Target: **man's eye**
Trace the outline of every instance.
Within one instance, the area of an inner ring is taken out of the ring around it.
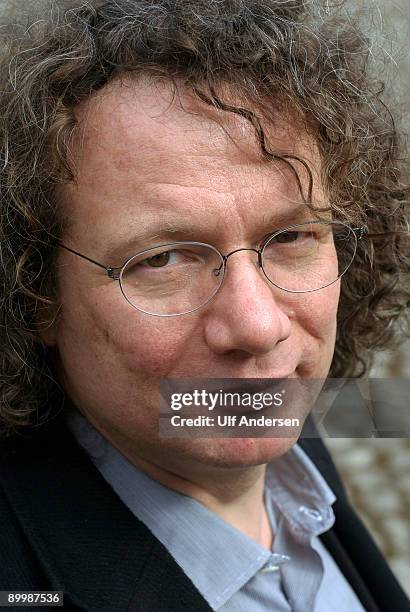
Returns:
[[[157,268],[166,267],[170,262],[175,264],[180,261],[182,256],[180,252],[175,250],[173,251],[165,251],[145,259],[139,262],[139,266]]]
[[[264,251],[265,257],[273,256],[277,257],[279,255],[282,257],[288,256],[292,257],[305,255],[307,253],[311,253],[313,249],[317,249],[320,242],[320,236],[317,232],[294,230],[288,230],[280,233],[270,239],[265,246]]]
[[[288,231],[282,233],[278,235],[274,238],[274,242],[281,243],[289,243],[294,242],[301,239],[302,238],[301,233],[302,235],[302,232],[296,231]]]
[[[273,246],[276,244],[293,244],[296,246],[300,246],[310,244],[314,241],[318,239],[318,234],[308,231],[290,230],[292,231],[286,231],[279,234],[272,238],[269,244]]]

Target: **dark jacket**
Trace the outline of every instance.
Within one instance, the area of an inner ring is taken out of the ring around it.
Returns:
[[[76,442],[61,420],[57,419],[34,435],[14,437],[1,443],[0,466],[0,590],[49,590],[64,591],[64,609],[88,610],[102,612],[120,612],[128,610],[143,612],[209,612],[209,606],[164,547],[121,501]],[[366,530],[350,506],[334,466],[326,449],[319,439],[304,440],[302,445],[338,497],[334,507],[336,518],[335,526],[321,538],[368,612],[405,612],[410,609],[409,602]]]

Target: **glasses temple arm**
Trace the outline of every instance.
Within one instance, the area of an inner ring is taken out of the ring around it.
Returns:
[[[66,250],[88,261],[105,270],[108,276],[112,278],[115,278],[115,271],[119,269],[118,268],[114,268],[108,267],[82,254],[75,250],[70,248],[59,242],[57,242],[57,245]]]

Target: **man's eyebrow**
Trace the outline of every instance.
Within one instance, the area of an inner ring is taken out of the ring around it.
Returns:
[[[169,220],[159,220],[154,217],[148,223],[135,225],[132,236],[128,231],[125,237],[118,236],[111,242],[106,243],[102,256],[107,264],[116,267],[122,265],[127,258],[145,249],[161,244],[180,240],[209,241],[215,234],[215,227],[205,226],[199,223],[183,219]],[[294,202],[289,209],[278,211],[273,210],[265,214],[260,222],[261,234],[265,229],[267,234],[272,233],[288,225],[314,220],[314,215],[304,203]],[[205,233],[208,239],[202,239]]]
[[[160,222],[156,221],[142,226],[140,225],[136,226],[131,236],[127,231],[127,237],[116,236],[115,241],[106,243],[104,248],[103,255],[104,260],[111,262],[110,266],[117,263],[122,264],[127,257],[152,246],[163,243],[176,241],[179,236],[183,236],[192,235],[194,230],[192,224],[182,221],[172,221]]]
[[[304,203],[292,203],[292,206],[275,214],[265,214],[263,220],[266,228],[272,233],[285,227],[290,225],[317,220],[314,211]],[[330,216],[327,212],[322,212],[319,217],[324,219]]]

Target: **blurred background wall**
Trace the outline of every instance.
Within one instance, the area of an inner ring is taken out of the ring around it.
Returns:
[[[410,596],[410,439],[327,439],[327,444],[341,473],[353,504],[388,559],[393,570]],[[384,48],[387,67],[391,75],[389,81],[392,97],[401,108],[405,127],[410,128],[410,118],[405,109],[410,98],[410,0],[349,0],[352,8],[363,10],[365,24],[367,7],[373,7],[372,18],[366,24],[368,32],[376,34],[376,43]],[[371,375],[379,377],[410,378],[410,341],[399,350],[378,356]],[[0,0],[0,10],[32,11],[36,4],[35,0],[27,4],[26,0]]]
[[[352,503],[388,559],[391,567],[410,596],[410,439],[328,439],[326,442],[341,473]],[[352,0],[353,7],[359,3],[365,6],[378,4],[381,16],[374,18],[373,26],[383,32],[382,37],[387,54],[391,54],[391,60],[388,67],[391,75],[392,98],[402,110],[402,120],[406,131],[410,131],[409,101],[410,97],[410,0],[379,0],[375,2]],[[406,342],[400,350],[378,355],[370,376],[384,378],[410,378],[410,342]]]
[[[352,504],[382,550],[396,576],[410,597],[410,438],[389,439],[385,438],[366,439],[362,438],[326,438],[325,442],[331,453],[341,475]],[[370,375],[381,378],[410,378],[410,343],[406,343],[400,350],[392,353],[380,355]]]

